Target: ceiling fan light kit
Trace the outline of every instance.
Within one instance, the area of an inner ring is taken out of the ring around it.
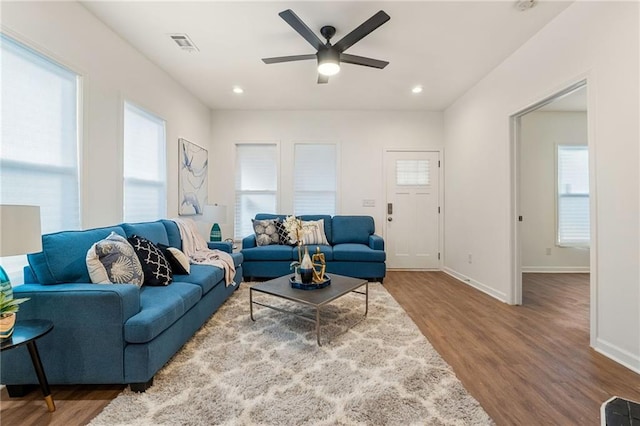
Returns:
[[[337,74],[340,70],[340,63],[347,63],[381,69],[387,66],[389,62],[343,53],[350,47],[372,32],[391,18],[381,10],[344,37],[333,46],[329,40],[337,33],[334,26],[323,26],[320,31],[326,42],[322,41],[292,10],[288,9],[278,14],[287,23],[316,49],[316,54],[309,54],[268,58],[262,59],[265,64],[270,64],[303,60],[317,59],[318,67],[318,84],[328,83],[328,77]]]

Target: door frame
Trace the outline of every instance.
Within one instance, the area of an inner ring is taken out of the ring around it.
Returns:
[[[583,87],[587,87],[587,144],[589,152],[590,218],[590,232],[591,238],[590,253],[590,346],[595,347],[597,331],[597,285],[598,281],[597,268],[597,221],[596,164],[595,113],[595,99],[593,77],[588,75],[583,75],[564,85],[562,89],[557,90],[519,110],[509,116],[510,134],[510,199],[510,236],[511,254],[510,258],[511,284],[507,299],[509,304],[522,305],[522,268],[521,247],[522,241],[518,217],[521,211],[520,194],[520,153],[522,140],[521,133],[521,117]]]
[[[438,221],[438,250],[439,256],[437,268],[419,269],[387,269],[390,270],[410,270],[415,271],[430,270],[441,270],[444,263],[444,252],[443,248],[444,238],[444,196],[443,192],[444,188],[444,154],[443,149],[439,148],[383,148],[383,168],[383,198],[384,202],[382,208],[383,225],[382,230],[383,238],[387,241],[386,212],[388,187],[387,186],[387,153],[394,152],[425,152],[438,153],[440,165],[438,169],[438,177],[439,181],[438,190],[438,203],[440,210]]]

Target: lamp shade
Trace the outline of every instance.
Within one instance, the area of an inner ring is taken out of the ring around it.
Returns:
[[[222,205],[215,204],[213,205],[205,205],[203,209],[203,219],[207,221],[212,223],[225,224],[227,216],[227,207]]]
[[[0,257],[19,255],[42,251],[40,211],[40,206],[10,205],[0,205]]]

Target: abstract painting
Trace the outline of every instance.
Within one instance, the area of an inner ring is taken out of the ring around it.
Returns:
[[[208,193],[208,154],[207,150],[184,139],[179,139],[179,215],[201,215],[203,208],[207,201]]]

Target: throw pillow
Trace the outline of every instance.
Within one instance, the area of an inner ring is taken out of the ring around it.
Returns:
[[[279,244],[280,238],[275,225],[276,219],[260,220],[252,219],[253,226],[256,237],[256,246],[262,246],[275,244]]]
[[[144,276],[141,264],[131,244],[123,237],[113,232],[108,237],[93,244],[87,253],[86,262],[90,278],[93,283],[102,284],[107,284],[114,283],[119,284],[130,283],[141,287],[144,281]]]
[[[292,242],[286,229],[285,226],[284,222],[278,220],[278,221],[275,222],[275,226],[278,234],[279,240],[279,244],[282,245],[296,245],[296,242]]]
[[[147,239],[132,234],[128,239],[140,261],[145,276],[144,285],[155,286],[165,286],[170,284],[173,279],[173,275],[171,267],[168,261],[160,249]]]
[[[173,273],[179,275],[188,275],[190,272],[190,267],[189,258],[179,249],[162,244],[157,244],[157,245],[165,256],[169,263],[171,267]]]
[[[302,231],[304,245],[329,245],[325,234],[324,227],[324,219],[321,219],[317,221],[302,221],[302,225],[303,233]]]

